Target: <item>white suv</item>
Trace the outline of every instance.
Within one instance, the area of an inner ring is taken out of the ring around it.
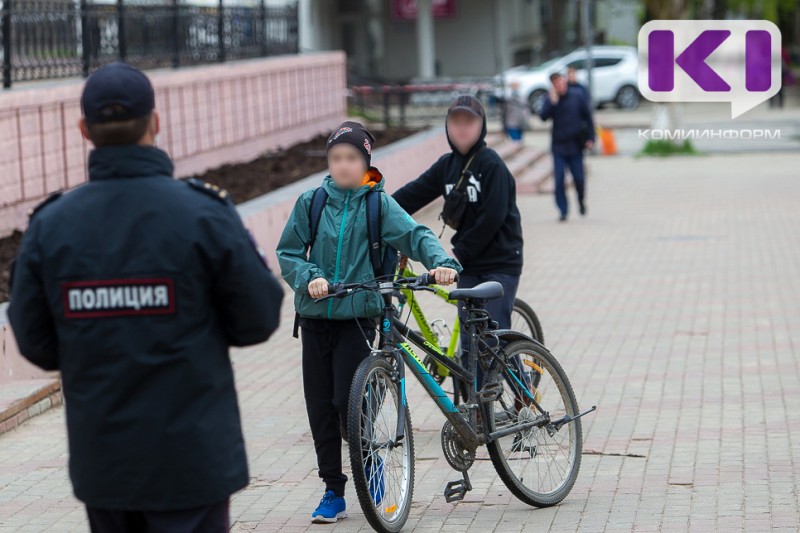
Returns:
[[[597,45],[591,48],[593,66],[592,73],[592,101],[597,106],[612,102],[624,109],[633,109],[638,106],[641,98],[637,88],[638,76],[638,55],[635,47]],[[519,83],[520,93],[525,96],[530,103],[532,111],[538,115],[545,97],[551,86],[549,76],[556,71],[565,74],[569,66],[577,69],[577,80],[586,86],[588,77],[586,67],[587,53],[585,48],[580,48],[564,56],[552,59],[542,64],[532,67],[515,67],[506,71],[495,80],[504,87],[500,94],[508,96],[510,92],[509,85],[515,81]]]

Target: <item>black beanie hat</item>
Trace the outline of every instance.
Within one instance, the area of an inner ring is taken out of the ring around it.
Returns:
[[[371,157],[373,144],[375,140],[374,136],[360,123],[352,121],[344,121],[330,136],[327,143],[327,150],[337,144],[346,143],[352,145],[360,151],[365,160],[368,168],[371,164]]]

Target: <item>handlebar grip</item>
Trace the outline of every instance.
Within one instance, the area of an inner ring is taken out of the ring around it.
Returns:
[[[328,286],[328,295],[333,295],[338,292],[342,290],[344,285],[343,283],[335,283],[333,284],[329,283]]]
[[[416,283],[421,286],[427,286],[431,285],[436,284],[435,277],[430,275],[430,273],[423,273],[417,277]],[[453,281],[457,281],[460,279],[457,273]]]

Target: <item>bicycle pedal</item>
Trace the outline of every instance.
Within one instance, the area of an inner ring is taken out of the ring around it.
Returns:
[[[446,486],[444,491],[444,495],[447,502],[450,503],[463,500],[468,491],[472,490],[471,483],[465,471],[464,475],[464,479],[449,482]]]
[[[478,398],[480,402],[485,403],[492,401],[497,401],[503,393],[503,388],[502,384],[491,384],[485,386],[478,394]]]

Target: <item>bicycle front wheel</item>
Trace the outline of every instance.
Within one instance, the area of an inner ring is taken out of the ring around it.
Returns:
[[[411,421],[407,406],[403,404],[401,392],[392,363],[379,356],[371,356],[362,362],[355,373],[349,397],[347,430],[353,481],[362,510],[371,526],[378,532],[393,533],[401,530],[408,517],[412,500],[414,476],[414,454]],[[397,439],[398,419],[401,412],[405,414],[402,439]]]
[[[555,505],[566,497],[576,481],[580,466],[582,446],[581,419],[576,419],[555,430],[551,427],[535,427],[500,438],[487,445],[492,462],[499,476],[514,495],[529,505],[544,507]],[[504,366],[489,379],[503,384],[502,393],[488,405],[490,433],[534,420],[543,414],[530,399],[532,395],[544,411],[549,413],[551,422],[579,414],[578,405],[567,377],[557,360],[540,344],[528,341],[517,341],[509,344],[505,349],[507,356]],[[521,367],[533,370],[536,380],[521,371]]]

